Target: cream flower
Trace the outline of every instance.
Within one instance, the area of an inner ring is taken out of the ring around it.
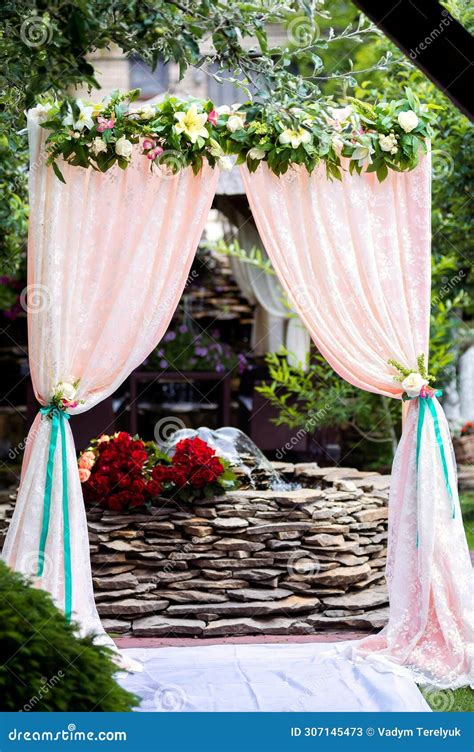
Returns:
[[[401,382],[402,387],[409,397],[415,397],[419,396],[422,387],[428,385],[428,381],[422,377],[420,373],[412,372]]]
[[[125,159],[130,159],[132,154],[133,145],[125,136],[120,137],[115,144],[115,151],[117,155],[122,157]]]
[[[216,158],[218,167],[223,171],[232,171],[233,166],[232,160],[226,156],[224,151],[217,141],[211,137],[210,142],[210,153]]]
[[[359,143],[354,150],[352,154],[352,159],[357,161],[359,167],[363,167],[367,165],[372,163],[372,156],[374,149],[370,141],[366,139],[363,143]]]
[[[398,118],[398,122],[400,126],[407,134],[416,128],[419,122],[418,116],[416,114],[413,110],[409,110],[404,112],[399,113]]]
[[[279,139],[279,143],[286,145],[290,144],[292,148],[296,149],[302,144],[308,144],[311,140],[311,135],[306,129],[301,128],[297,130],[291,129],[287,129],[280,134]]]
[[[227,129],[232,133],[238,130],[243,128],[245,123],[245,117],[246,119],[245,113],[233,113],[228,119],[226,125]]]
[[[76,104],[80,110],[76,118],[70,105],[68,114],[64,119],[62,124],[70,126],[76,131],[82,131],[86,127],[90,130],[94,124],[92,117],[94,110],[94,106],[85,106],[81,100],[77,100]]]
[[[265,150],[261,149],[257,147],[252,147],[249,151],[247,155],[250,159],[256,160],[260,160],[264,159],[266,153]]]
[[[59,382],[56,387],[55,392],[57,394],[62,398],[68,401],[74,401],[76,394],[76,387],[72,383],[66,382]]]
[[[379,134],[379,139],[380,147],[382,151],[392,153],[390,154],[395,154],[398,148],[397,143],[397,136],[392,132],[388,135]]]
[[[105,142],[100,137],[96,137],[90,146],[90,150],[95,157],[100,153],[107,151],[107,146]]]
[[[345,107],[341,108],[329,108],[333,119],[341,124],[348,120],[353,113],[353,108],[350,104]]]
[[[147,120],[151,119],[155,116],[156,112],[155,108],[151,105],[144,105],[136,110],[135,112],[139,117],[139,118],[143,120]]]
[[[231,108],[227,105],[222,105],[216,108],[216,110],[217,114],[220,115],[226,114],[230,114],[231,110]]]
[[[182,111],[175,113],[175,119],[179,122],[175,125],[175,129],[178,134],[183,133],[188,137],[191,143],[195,143],[199,137],[206,139],[210,136],[205,126],[208,117],[207,113],[199,113],[196,104],[192,104],[186,112]]]

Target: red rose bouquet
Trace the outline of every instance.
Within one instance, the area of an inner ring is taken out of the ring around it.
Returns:
[[[197,436],[192,439],[184,439],[176,445],[174,455],[170,458],[166,456],[165,461],[153,468],[151,473],[153,481],[160,487],[160,494],[186,501],[190,501],[202,498],[209,499],[226,491],[237,487],[236,477],[229,467],[229,463],[216,455],[215,450]]]
[[[78,458],[79,472],[85,500],[117,511],[144,506],[153,496],[154,486],[149,487],[150,481],[149,468],[154,453],[152,442],[146,443],[137,438],[132,438],[127,432],[120,432],[111,437],[104,435],[92,442],[90,447]]]
[[[172,458],[162,453],[154,442],[146,442],[123,431],[111,437],[104,435],[93,441],[88,449],[80,455],[78,462],[80,479],[82,483],[85,501],[113,510],[120,511],[146,506],[159,495],[188,502],[200,498],[209,498],[236,487],[236,478],[226,461],[218,457],[211,447],[199,438],[186,439],[178,443]]]

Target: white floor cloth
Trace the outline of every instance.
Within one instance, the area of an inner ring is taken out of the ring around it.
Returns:
[[[342,711],[431,711],[417,686],[403,669],[395,672],[367,661],[353,662],[348,656],[352,643],[342,642],[336,644],[308,643],[236,645],[232,644],[203,646],[130,649],[123,651],[127,656],[142,662],[145,669],[140,673],[119,675],[119,683],[142,699],[139,710],[156,712],[181,711],[203,712],[216,711],[319,712]]]

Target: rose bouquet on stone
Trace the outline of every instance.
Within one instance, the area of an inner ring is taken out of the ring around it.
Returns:
[[[126,511],[150,505],[154,498],[162,496],[188,502],[202,498],[209,499],[237,486],[236,479],[225,460],[219,458],[211,447],[199,438],[185,440],[178,443],[173,457],[164,454],[154,442],[146,442],[125,432],[119,432],[112,436],[104,435],[92,441],[90,445],[80,456],[78,462],[79,474],[86,502],[116,511]]]
[[[231,470],[228,462],[216,454],[215,450],[200,438],[196,437],[191,439],[185,439],[177,443],[174,454],[171,458],[166,455],[166,462],[159,464],[153,468],[151,475],[158,494],[182,501],[189,502],[201,499],[211,499],[227,491],[235,489],[238,485],[236,477]]]

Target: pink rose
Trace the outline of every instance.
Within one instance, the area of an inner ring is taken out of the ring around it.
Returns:
[[[149,150],[154,148],[156,143],[153,139],[147,138],[145,138],[142,145],[144,150]]]
[[[214,110],[212,110],[208,115],[208,120],[212,125],[216,127],[217,125],[218,113]]]
[[[101,443],[110,441],[110,436],[104,434],[100,436],[98,440],[98,443]]]
[[[101,133],[108,129],[112,129],[113,128],[115,124],[115,120],[112,118],[108,120],[105,118],[99,115],[98,120],[97,131]]]
[[[78,466],[79,464],[79,468],[90,469],[92,468],[95,462],[95,455],[91,452],[86,452],[80,456]]]
[[[80,482],[83,483],[87,482],[89,480],[91,473],[89,469],[85,468],[79,468],[79,474]]]
[[[63,406],[67,408],[74,408],[78,406],[79,402],[77,401],[71,401],[63,399],[62,402]]]
[[[148,159],[153,160],[164,152],[164,149],[159,146],[155,148],[148,152],[147,157]]]

